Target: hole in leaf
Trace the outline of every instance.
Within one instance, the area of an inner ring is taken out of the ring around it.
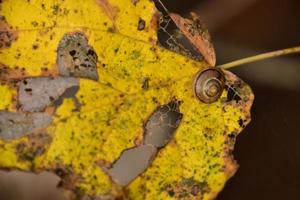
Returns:
[[[60,96],[65,93],[68,88],[77,87],[77,92],[79,83],[77,79],[73,78],[63,77],[37,77],[35,78],[28,78],[20,82],[18,98],[21,110],[33,112],[40,111],[44,110],[47,106],[52,105],[53,102],[59,99]]]
[[[113,180],[113,181],[122,186],[126,186],[128,184],[145,171],[152,162],[158,150],[166,145],[173,137],[178,126],[182,118],[182,115],[179,111],[179,107],[180,101],[174,100],[167,104],[160,107],[156,110],[152,114],[146,124],[144,130],[144,140],[142,145],[132,148],[125,150],[115,162],[112,166],[112,168],[106,170]]]

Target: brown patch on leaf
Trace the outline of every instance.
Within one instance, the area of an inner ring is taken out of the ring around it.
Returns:
[[[28,77],[28,73],[27,73],[25,68],[17,67],[11,68],[5,65],[0,63],[0,83],[5,83],[9,85],[12,85],[12,83],[25,77]]]
[[[140,0],[131,0],[132,3],[135,7],[136,5]]]
[[[177,26],[183,33],[188,39],[198,50],[203,56],[207,62],[210,66],[215,66],[216,62],[216,57],[214,48],[212,42],[211,44],[211,39],[207,29],[203,24],[200,19],[195,13],[191,13],[192,20],[183,18],[179,15],[174,13],[170,13],[170,16]]]
[[[159,19],[160,15],[159,12],[155,12],[152,17],[150,23],[150,28],[154,30],[158,30],[159,23]]]
[[[0,49],[3,48],[9,48],[14,41],[17,40],[17,32],[13,30],[11,26],[7,23],[4,16],[0,16]]]
[[[97,160],[96,162],[95,160],[95,165],[102,168],[111,168],[112,167],[112,163],[109,162],[105,160]]]
[[[204,194],[206,194],[211,191],[207,183],[205,182],[201,182],[197,181],[193,178],[184,178],[182,181],[165,186],[164,190],[171,198],[178,199],[192,199],[196,197],[198,198],[196,199],[203,199]]]
[[[56,67],[54,67],[50,69],[47,67],[42,67],[41,70],[41,76],[48,77],[48,76],[50,77],[54,77],[59,75],[59,73]],[[48,63],[45,63],[44,66],[47,66]]]
[[[78,174],[77,176],[73,169],[70,165],[58,164],[53,164],[48,170],[52,171],[54,174],[61,178],[61,179],[57,186],[66,190],[75,191],[77,187],[76,186],[82,179]],[[40,170],[44,170],[46,169],[42,169]]]
[[[225,175],[229,178],[231,177],[235,174],[238,169],[238,165],[233,156],[231,152],[232,151],[227,151],[225,156],[224,158],[225,164],[223,170]]]
[[[40,133],[40,134],[28,136],[28,140],[25,141],[20,143],[16,146],[16,150],[18,154],[20,159],[25,160],[33,161],[36,157],[41,155],[45,153],[46,152],[46,148],[48,147],[52,140],[52,139],[48,134],[44,133]]]
[[[120,10],[118,9],[120,8],[110,5],[110,3],[106,0],[97,0],[97,2],[106,14],[110,19],[113,23],[114,22]]]

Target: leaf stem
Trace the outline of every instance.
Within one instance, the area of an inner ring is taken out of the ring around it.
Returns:
[[[295,47],[284,49],[279,50],[265,53],[250,57],[246,58],[245,58],[231,62],[217,66],[219,68],[221,68],[226,69],[231,68],[245,64],[246,64],[262,60],[270,58],[277,57],[290,54],[296,53],[300,53],[300,46],[296,46],[298,47]]]

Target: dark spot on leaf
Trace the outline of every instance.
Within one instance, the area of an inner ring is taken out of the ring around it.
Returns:
[[[34,21],[32,21],[31,24],[35,27],[37,27],[38,26],[38,22]]]
[[[55,100],[55,98],[51,96],[49,96],[49,99],[51,102]]]
[[[90,49],[89,49],[87,53],[88,57],[89,55],[94,56],[96,55],[96,54],[94,50]]]
[[[169,196],[172,197],[176,194],[175,193],[173,190],[169,190],[168,193]]]
[[[61,10],[58,4],[53,6],[52,5],[52,10],[53,8],[52,13],[53,15],[57,15]]]
[[[76,51],[74,50],[70,51],[69,54],[73,57],[76,53]]]
[[[37,46],[39,45],[35,44],[31,47],[35,50],[39,47]]]
[[[238,121],[238,123],[241,128],[245,128],[244,120],[240,118]]]
[[[143,90],[147,90],[149,87],[149,81],[150,79],[148,77],[143,80],[142,88]]]
[[[45,149],[48,144],[52,142],[52,138],[48,135],[42,132],[39,134],[33,135],[29,135],[27,140],[25,141],[23,141],[16,146],[16,149],[19,156],[19,159],[23,160],[27,160],[31,161],[35,159],[36,157],[41,155],[45,153],[46,149]]]
[[[145,20],[144,20],[140,18],[138,22],[138,30],[140,31],[145,29],[146,24]]]
[[[233,133],[229,133],[231,134],[228,134],[228,137],[231,139],[233,139],[237,136]]]
[[[59,168],[58,168],[56,169],[55,170],[55,174],[60,177],[63,178],[66,174],[66,173],[63,169]]]
[[[135,7],[137,4],[140,0],[131,0],[132,3]]]

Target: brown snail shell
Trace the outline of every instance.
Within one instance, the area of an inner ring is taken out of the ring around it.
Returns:
[[[203,70],[202,70],[198,73],[197,73],[194,84],[194,90],[195,94],[199,100],[205,103],[212,103],[218,100],[222,93],[224,89],[225,83],[225,78],[223,73],[220,69],[216,68],[207,68]]]

